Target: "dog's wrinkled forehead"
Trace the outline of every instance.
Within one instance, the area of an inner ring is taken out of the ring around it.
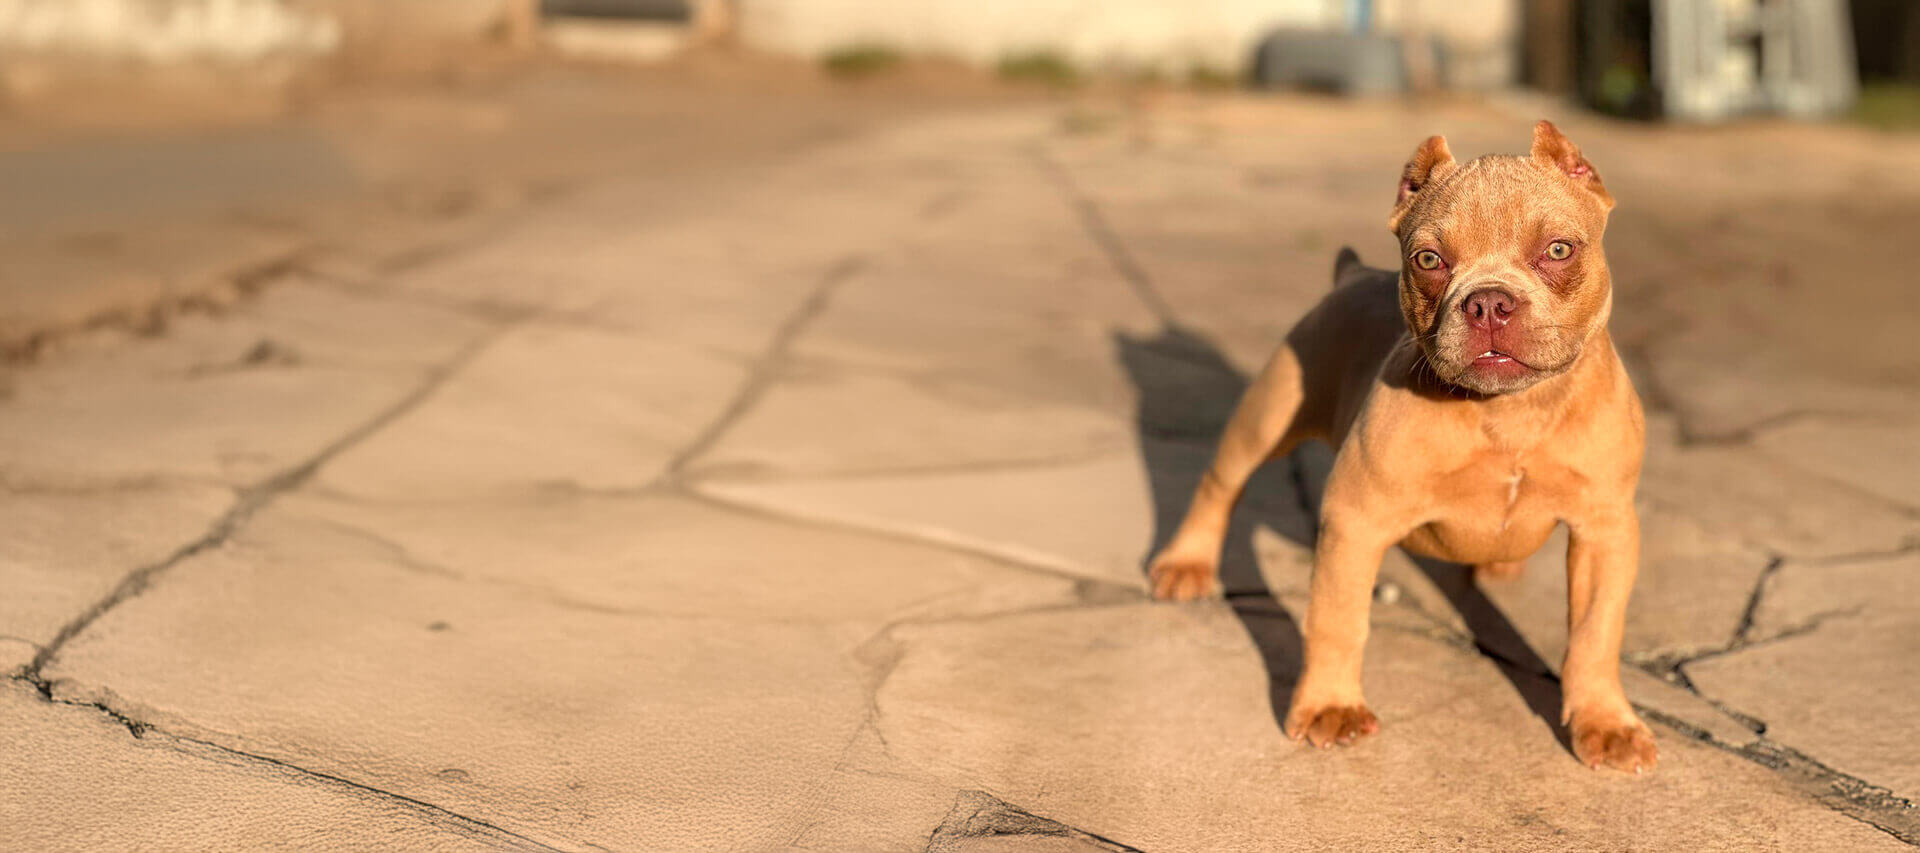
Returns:
[[[1604,226],[1607,211],[1597,198],[1551,168],[1529,158],[1490,154],[1459,166],[1420,193],[1399,223],[1401,236],[1408,245],[1444,243],[1460,252],[1475,254],[1514,244],[1530,245],[1544,236],[1588,242],[1598,237]]]
[[[1496,241],[1518,239],[1529,235],[1514,232],[1516,228],[1562,230],[1575,239],[1598,238],[1614,202],[1592,165],[1552,123],[1541,120],[1535,128],[1532,150],[1525,156],[1487,155],[1461,165],[1455,161],[1444,138],[1435,135],[1424,142],[1404,167],[1389,227],[1408,244],[1415,236],[1436,240],[1442,231],[1449,240]]]

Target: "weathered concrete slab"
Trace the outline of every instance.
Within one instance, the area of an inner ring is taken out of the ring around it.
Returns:
[[[318,478],[323,488],[359,496],[399,499],[461,499],[519,493],[551,486],[628,490],[648,485],[664,471],[678,449],[690,442],[723,411],[747,371],[740,364],[689,348],[608,331],[534,322],[506,333],[416,412],[330,465]]]
[[[1685,671],[1702,692],[1765,722],[1769,738],[1820,758],[1837,769],[1889,788],[1904,798],[1920,797],[1920,750],[1910,735],[1920,718],[1896,686],[1920,682],[1920,614],[1912,604],[1920,594],[1920,557],[1908,556],[1829,563],[1788,562],[1771,577],[1754,618],[1753,645],[1686,665]]]
[[[199,378],[263,363],[276,366],[319,365],[366,369],[416,370],[445,361],[466,342],[486,333],[499,318],[410,300],[378,287],[349,287],[300,270],[291,270],[263,285],[267,290],[212,317],[194,315],[175,319],[169,347],[149,352],[149,366]]]
[[[510,837],[393,799],[155,733],[136,739],[124,727],[95,710],[46,702],[24,684],[0,683],[0,725],[9,734],[0,755],[0,819],[7,848],[35,851],[265,849],[329,848],[471,850],[497,849],[514,841]]]
[[[637,617],[539,601],[517,590],[461,582],[407,565],[380,545],[326,525],[267,515],[229,546],[180,566],[150,593],[120,606],[74,643],[48,672],[58,696],[105,702],[163,727],[413,798],[559,846],[708,848],[782,843],[801,830],[817,787],[868,713],[862,673],[846,656],[859,633],[829,626],[682,617]]]
[[[1759,352],[1736,335],[1716,327],[1705,327],[1658,341],[1647,349],[1648,382],[1664,392],[1663,400],[1687,426],[1691,437],[1709,442],[1738,442],[1799,422],[1843,422],[1860,418],[1869,423],[1914,415],[1920,407],[1920,397],[1895,383],[1865,381],[1859,375],[1831,375],[1789,352]]]
[[[1800,468],[1750,447],[1701,445],[1682,447],[1671,418],[1654,417],[1649,419],[1650,441],[1639,494],[1652,512],[1675,513],[1694,518],[1706,526],[1791,557],[1820,557],[1893,550],[1920,535],[1920,516],[1817,472]]]
[[[90,483],[153,476],[248,485],[299,463],[401,399],[419,383],[417,377],[323,367],[245,370],[188,382],[157,382],[133,365],[122,364],[91,375],[68,375],[65,382],[37,375],[17,383],[15,401],[0,412],[0,429],[11,438],[0,452],[0,464],[17,478],[36,481],[61,478]]]
[[[301,463],[417,389],[432,366],[451,358],[484,327],[446,312],[299,288],[269,293],[223,317],[190,316],[175,321],[166,336],[71,345],[61,358],[12,377],[10,396],[0,410],[0,429],[10,437],[0,452],[0,467],[11,482],[83,484],[157,477],[249,485]]]
[[[1920,415],[1911,420],[1891,419],[1876,423],[1842,423],[1826,424],[1802,422],[1768,430],[1754,442],[1762,452],[1798,467],[1841,482],[1905,508],[1910,513],[1920,513],[1920,454],[1913,453],[1916,435],[1920,433]]]
[[[1070,576],[1044,574],[941,548],[755,514],[666,494],[621,497],[557,494],[524,501],[389,505],[294,497],[283,504],[289,515],[323,522],[384,549],[392,559],[426,572],[488,585],[534,600],[613,614],[791,624],[855,623],[877,630],[885,622],[1074,603],[1076,583]]]
[[[1663,761],[1656,773],[1637,779],[1588,771],[1573,760],[1514,688],[1487,659],[1405,634],[1379,631],[1371,642],[1366,685],[1384,730],[1358,747],[1320,752],[1286,741],[1274,721],[1263,655],[1240,622],[1222,605],[1177,606],[1142,604],[897,631],[901,660],[877,695],[878,723],[890,755],[952,784],[977,785],[1028,811],[1143,849],[1268,849],[1279,839],[1308,839],[1334,847],[1416,849],[1495,837],[1519,847],[1598,850],[1639,845],[1693,849],[1731,846],[1777,849],[1833,845],[1896,850],[1898,841],[1806,801],[1755,764],[1669,736],[1663,739]],[[1265,657],[1286,659],[1286,650],[1267,650]]]
[[[884,760],[874,761],[868,757],[884,749],[870,726],[856,737],[840,767],[824,783],[820,792],[821,802],[807,826],[792,839],[793,849],[835,851],[851,849],[921,853],[929,848],[929,842],[952,809],[957,793],[947,786],[884,766]]]
[[[1898,553],[1830,560],[1798,560],[1785,562],[1769,577],[1754,615],[1751,635],[1756,641],[1812,628],[1830,619],[1902,617],[1914,613],[1913,603],[1920,594],[1920,545]]]
[[[703,494],[776,513],[925,538],[998,555],[1092,579],[1145,588],[1141,565],[1151,531],[1152,512],[1136,454],[1125,451],[1083,461],[920,475],[873,475],[826,479],[761,482],[711,480],[697,486]]]
[[[1032,157],[1007,153],[986,164],[965,163],[962,176],[981,172],[978,182],[959,183],[932,196],[894,245],[874,255],[865,274],[836,293],[831,307],[794,346],[795,356],[811,374],[837,369],[858,375],[876,374],[955,399],[1015,401],[1036,409],[1084,408],[1123,418],[1131,415],[1131,390],[1114,358],[1118,334],[1152,335],[1160,320],[1085,229],[1074,208],[1049,179],[1049,171]]]
[[[12,675],[26,669],[43,646],[23,638],[10,636],[0,636],[0,674]]]
[[[1717,535],[1684,516],[1642,509],[1641,568],[1629,606],[1623,652],[1630,657],[1678,655],[1725,645],[1739,630],[1749,595],[1771,561],[1768,554]],[[1522,576],[1509,581],[1488,581],[1481,586],[1544,658],[1557,668],[1566,651],[1566,566],[1567,532],[1562,526],[1528,562]]]
[[[1125,419],[1085,408],[1037,403],[985,386],[955,383],[931,386],[901,378],[836,375],[830,370],[793,375],[765,395],[756,407],[696,468],[774,472],[797,476],[1022,465],[1091,457],[1132,448],[1132,427]]]
[[[491,240],[471,242],[397,278],[394,284],[405,293],[456,303],[515,310],[538,309],[640,331],[657,340],[682,341],[740,356],[757,352],[776,325],[804,300],[821,270],[881,249],[892,236],[922,223],[917,213],[956,183],[951,176],[917,166],[923,158],[950,159],[963,144],[936,134],[879,133],[863,137],[858,145],[799,146],[781,156],[713,171],[624,167],[571,188],[560,197],[501,226]],[[891,147],[902,148],[891,157],[873,156]]]
[[[54,638],[64,624],[109,594],[131,570],[160,562],[203,535],[233,502],[233,491],[218,486],[154,481],[134,481],[98,489],[61,490],[57,487],[20,490],[0,486],[0,589],[0,634],[12,641],[0,646],[0,673],[14,671]]]

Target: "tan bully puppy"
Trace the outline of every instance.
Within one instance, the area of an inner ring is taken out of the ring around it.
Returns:
[[[1637,569],[1639,534],[1633,499],[1643,455],[1642,407],[1607,333],[1612,288],[1601,239],[1613,201],[1592,166],[1558,129],[1545,120],[1536,125],[1530,157],[1488,156],[1458,165],[1441,136],[1426,140],[1405,167],[1389,225],[1401,244],[1400,272],[1368,269],[1343,250],[1333,293],[1298,323],[1240,403],[1177,534],[1150,566],[1155,597],[1184,601],[1212,594],[1229,515],[1255,467],[1317,437],[1338,449],[1323,499],[1305,634],[1305,662],[1284,723],[1288,735],[1321,746],[1350,742],[1379,729],[1362,696],[1361,671],[1372,589],[1381,559],[1397,543],[1415,553],[1475,566],[1480,577],[1512,575],[1560,521],[1568,525],[1569,646],[1563,669],[1563,717],[1580,761],[1637,772],[1654,767],[1658,749],[1621,690],[1618,666],[1626,607]]]

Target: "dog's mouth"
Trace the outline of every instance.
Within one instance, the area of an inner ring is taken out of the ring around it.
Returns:
[[[1521,369],[1531,371],[1542,369],[1510,353],[1497,350],[1489,349],[1471,359],[1470,363],[1472,367]]]
[[[1537,368],[1510,353],[1489,348],[1471,359],[1465,367],[1462,378],[1490,381],[1498,385],[1504,386],[1514,382],[1525,381],[1539,373]]]

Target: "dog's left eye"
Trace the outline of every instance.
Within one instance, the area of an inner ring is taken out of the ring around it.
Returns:
[[[1436,252],[1429,250],[1422,250],[1414,256],[1414,262],[1420,269],[1432,271],[1443,265],[1443,260]]]
[[[1549,259],[1558,261],[1570,258],[1574,251],[1573,246],[1565,241],[1553,241],[1547,249],[1546,255]]]

